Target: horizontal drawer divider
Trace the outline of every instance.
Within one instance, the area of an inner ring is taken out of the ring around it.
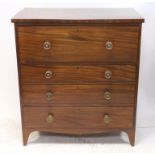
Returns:
[[[106,105],[100,106],[94,106],[96,105],[92,106],[94,105],[89,106],[91,105],[86,105],[86,104],[82,106],[83,105],[76,105],[78,106],[70,105],[71,106],[67,105],[69,106],[65,105],[62,106],[62,104],[58,106],[53,105],[55,106],[49,105],[44,106],[46,105],[35,105],[37,106],[33,105],[22,105],[22,107],[37,107],[35,108],[40,107],[51,107],[55,108],[54,107],[61,108],[65,107],[64,108],[66,107],[70,107],[74,108],[81,107],[85,108],[90,107],[103,107],[108,108],[112,107],[112,108],[117,107],[120,108],[118,107],[122,108],[121,107],[125,108],[129,108],[133,107],[134,109],[135,105],[134,104],[130,106],[124,106],[120,105],[114,106],[110,105],[104,106]]]
[[[68,83],[54,83],[52,84],[52,82],[49,84],[45,83],[47,84],[43,83],[23,83],[25,82],[21,83],[25,85],[93,85],[108,84],[136,84],[136,81],[107,81],[105,82],[101,82],[87,83],[75,83],[77,82],[71,83],[72,82]]]
[[[109,62],[49,62],[51,63],[43,62],[45,63],[38,62],[34,62],[29,61],[25,62],[20,62],[21,65],[30,66],[36,66],[47,67],[53,65],[66,65],[70,66],[77,65],[81,66],[86,65],[90,66],[95,65],[93,66],[108,65],[134,65],[134,66],[138,65],[138,63],[128,62],[120,62],[116,63],[118,62],[113,63]]]

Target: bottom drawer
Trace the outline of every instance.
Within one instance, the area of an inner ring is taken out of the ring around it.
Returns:
[[[134,108],[132,107],[121,108],[121,107],[91,107],[24,107],[24,123],[25,127],[29,128],[33,128],[54,129],[63,129],[68,128],[72,129],[97,128],[95,129],[104,128],[132,128],[133,126],[133,114]]]

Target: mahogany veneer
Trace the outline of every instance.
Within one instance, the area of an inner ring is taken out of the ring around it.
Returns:
[[[134,145],[135,137],[136,115],[138,79],[139,68],[140,48],[141,26],[144,19],[140,16],[132,9],[24,9],[17,14],[12,20],[15,25],[16,44],[18,65],[20,100],[22,121],[23,137],[23,144],[26,145],[30,133],[35,130],[58,134],[77,135],[99,134],[109,132],[119,132],[124,131],[128,133],[129,138],[131,145]]]

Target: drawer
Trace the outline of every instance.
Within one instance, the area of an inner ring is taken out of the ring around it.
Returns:
[[[121,84],[105,84],[103,85],[23,85],[22,87],[23,93],[22,91],[24,105],[43,106],[58,106],[56,107],[63,106],[75,106],[73,107],[82,106],[133,106],[135,101],[135,85]]]
[[[124,108],[112,107],[108,108],[102,107],[40,107],[42,108],[36,107],[25,107],[23,108],[24,116],[24,121],[25,127],[30,128],[43,128],[47,129],[51,128],[52,129],[71,128],[77,130],[75,129],[84,128],[116,128],[132,128],[133,126],[133,116],[134,110],[132,107]]]
[[[32,66],[22,66],[21,69],[21,74],[22,82],[24,83],[43,84],[63,84],[67,83],[72,84],[77,83],[75,84],[86,83],[91,83],[108,82],[106,81],[113,82],[117,82],[122,81],[120,82],[126,81],[130,82],[131,81],[135,81],[136,77],[136,68],[135,66],[127,65],[114,65],[94,66],[76,66],[78,65],[71,66],[67,66],[63,65],[55,66],[54,65],[50,67]]]
[[[18,37],[19,45],[20,59],[21,63],[33,63],[48,62],[46,63],[55,62],[103,62],[108,63],[106,62],[131,63],[136,63],[137,59],[138,45],[139,31],[139,26],[62,26],[34,26],[32,27],[28,26],[24,27],[20,26],[18,29]]]

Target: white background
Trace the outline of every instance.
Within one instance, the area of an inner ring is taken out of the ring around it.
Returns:
[[[116,2],[111,0],[107,2],[102,0],[57,0],[53,1],[47,0],[42,1],[40,0],[33,1],[33,2],[29,0],[20,2],[20,0],[16,1],[6,0],[5,3],[0,0],[0,126],[1,130],[0,131],[4,128],[12,128],[15,130],[21,128],[20,121],[20,113],[18,87],[17,67],[16,60],[15,42],[14,35],[14,26],[11,22],[11,19],[17,12],[25,7],[57,7],[75,7],[73,8],[80,7],[89,8],[96,7],[94,8],[117,7],[131,7],[136,9],[145,19],[142,29],[141,52],[140,72],[138,100],[137,115],[137,127],[155,127],[155,3],[151,3],[140,2],[140,0],[130,1],[118,1]],[[0,136],[2,136],[3,132],[0,132]],[[13,138],[17,138],[14,135]]]

